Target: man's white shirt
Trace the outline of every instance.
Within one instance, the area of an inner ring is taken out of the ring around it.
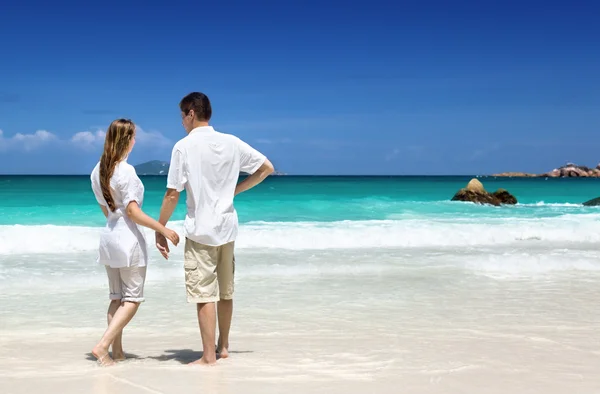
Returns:
[[[252,174],[258,170],[266,160],[265,156],[237,137],[216,131],[210,125],[193,129],[188,135],[176,143],[173,149],[166,187],[180,192],[186,189],[187,199],[187,212],[184,224],[185,237],[204,245],[219,246],[236,240],[238,229],[238,218],[233,203],[235,190],[240,172]]]

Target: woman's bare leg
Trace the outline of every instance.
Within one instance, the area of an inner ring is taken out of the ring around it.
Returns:
[[[113,360],[118,361],[126,360],[125,359],[124,353],[122,345],[122,337],[123,331],[121,330],[115,338],[112,344],[112,356]],[[107,321],[109,326],[116,312],[121,305],[121,300],[113,300],[110,305],[107,315]]]
[[[122,334],[123,329],[131,320],[136,313],[139,307],[139,303],[125,301],[117,310],[112,318],[108,327],[99,343],[93,348],[92,353],[101,363],[103,365],[110,365],[114,364],[114,360],[107,354],[110,346],[114,342],[118,335]]]

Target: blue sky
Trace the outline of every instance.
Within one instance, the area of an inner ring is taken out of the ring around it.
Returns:
[[[213,124],[218,130],[239,136],[271,158],[279,170],[292,174],[478,174],[515,170],[543,172],[570,161],[591,166],[600,163],[600,24],[596,22],[600,7],[593,2],[511,1],[414,1],[390,2],[259,1],[167,2],[160,6],[146,2],[48,3],[23,1],[0,12],[0,173],[89,173],[101,154],[102,132],[115,117],[131,117],[141,129],[136,147],[129,161],[134,164],[152,159],[168,160],[173,143],[184,136],[177,105],[182,96],[194,90],[206,93],[213,102]]]

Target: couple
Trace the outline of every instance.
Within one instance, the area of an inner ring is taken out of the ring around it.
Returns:
[[[203,356],[194,364],[215,365],[217,354],[222,358],[228,357],[229,337],[233,306],[234,278],[234,242],[237,236],[238,220],[233,204],[234,196],[257,185],[273,172],[273,166],[266,157],[235,136],[215,131],[209,124],[212,113],[210,101],[205,94],[194,92],[183,98],[179,104],[183,125],[188,135],[176,143],[173,149],[167,181],[167,186],[158,221],[146,215],[142,210],[144,186],[127,159],[135,143],[135,125],[131,120],[116,119],[107,130],[102,158],[91,174],[92,190],[108,222],[101,235],[98,261],[105,266],[108,277],[111,301],[107,312],[108,328],[92,352],[102,366],[108,366],[125,359],[122,344],[122,332],[144,300],[143,291],[148,260],[147,244],[140,225],[154,230],[158,249],[166,260],[170,252],[167,239],[175,246],[180,242],[178,234],[165,226],[176,208],[181,190],[187,190],[187,212],[184,224],[185,241],[184,258],[185,283],[188,302],[197,303],[197,312],[203,346]],[[252,174],[238,184],[239,172]],[[217,311],[218,315],[219,339],[215,348]],[[108,353],[112,345],[112,358]]]

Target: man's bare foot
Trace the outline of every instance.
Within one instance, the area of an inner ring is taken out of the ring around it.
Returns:
[[[203,357],[200,359],[195,361],[188,364],[189,365],[195,365],[208,366],[212,366],[216,365],[216,360],[212,361],[208,361]]]
[[[92,353],[94,357],[96,357],[98,363],[102,366],[111,366],[115,364],[114,360],[109,355],[108,351],[109,350],[104,348],[99,345],[97,345],[93,348]]]
[[[221,359],[225,359],[229,357],[229,355],[227,347],[223,347],[220,345],[218,345],[216,351],[217,356]]]

